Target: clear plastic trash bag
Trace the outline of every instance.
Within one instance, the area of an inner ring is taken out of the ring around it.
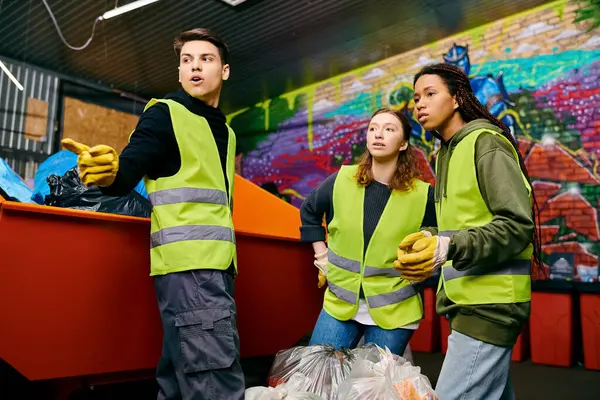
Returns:
[[[321,396],[300,390],[300,387],[308,385],[308,377],[292,377],[290,384],[283,384],[275,388],[271,387],[256,387],[250,388],[245,391],[245,400],[278,400],[282,399],[289,400],[322,400]]]
[[[356,358],[349,376],[339,387],[337,400],[360,400],[364,399],[375,400],[439,400],[434,391],[427,377],[420,373],[420,368],[414,366],[403,358],[392,354],[387,348],[384,350],[376,346],[372,345],[355,351]]]
[[[270,370],[268,384],[272,387],[279,387],[283,385],[289,389],[311,393],[317,395],[323,400],[332,400],[336,399],[338,387],[349,375],[353,361],[355,357],[352,351],[347,350],[339,351],[328,345],[314,345],[316,346],[296,347],[282,351],[277,354],[273,365]]]

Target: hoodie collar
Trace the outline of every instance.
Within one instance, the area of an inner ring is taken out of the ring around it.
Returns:
[[[447,147],[454,148],[461,141],[471,133],[476,130],[484,128],[501,134],[503,132],[501,128],[493,124],[487,119],[477,119],[467,123],[467,124],[455,133],[448,143],[442,140],[442,145]]]
[[[201,100],[195,98],[190,95],[181,88],[175,92],[169,94],[164,98],[173,100],[183,105],[191,112],[195,114],[218,122],[225,123],[226,118],[222,111],[219,108],[210,106]]]
[[[438,180],[436,184],[435,197],[435,201],[439,202],[442,197],[446,197],[447,189],[448,165],[454,149],[463,139],[473,132],[479,129],[485,129],[497,132],[502,134],[502,129],[493,124],[488,119],[477,119],[468,123],[462,128],[451,138],[449,142],[441,142],[442,146],[438,154],[439,159],[437,171],[438,175]]]

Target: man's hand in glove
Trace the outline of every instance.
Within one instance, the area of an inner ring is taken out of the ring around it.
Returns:
[[[401,243],[398,250],[398,260],[394,261],[394,266],[401,272],[402,278],[411,281],[422,281],[432,276],[446,261],[450,242],[450,238],[439,236],[433,236],[428,232],[424,231],[408,235]]]
[[[78,168],[81,181],[87,186],[110,186],[114,181],[119,168],[119,157],[115,150],[111,147],[104,145],[99,145],[91,147],[68,138],[64,138],[61,142],[64,148],[78,155]]]
[[[326,249],[325,252],[319,254],[315,254],[315,258],[314,265],[319,269],[318,280],[318,287],[321,288],[325,285],[326,281],[328,260],[327,255],[328,253]]]

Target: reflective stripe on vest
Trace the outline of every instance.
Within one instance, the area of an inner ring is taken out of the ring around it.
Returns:
[[[151,248],[177,242],[193,240],[209,240],[228,241],[234,243],[234,233],[232,229],[226,227],[203,225],[187,225],[183,226],[165,228],[151,234]]]
[[[328,251],[328,261],[332,264],[339,268],[343,269],[347,271],[356,273],[360,273],[360,262],[352,260],[346,259],[336,254],[330,249]],[[382,276],[393,277],[400,277],[401,275],[399,271],[395,268],[378,268],[369,266],[365,266],[364,277]]]
[[[370,308],[378,308],[393,304],[398,303],[417,295],[416,291],[412,285],[408,285],[399,289],[394,292],[381,294],[380,295],[370,296],[366,298]]]
[[[493,271],[489,271],[489,268],[474,266],[464,271],[458,271],[450,264],[443,267],[444,281],[448,281],[467,276],[496,275],[531,275],[531,259],[515,259],[504,263],[503,265],[496,267]],[[456,231],[444,231],[439,232],[439,236],[446,237],[451,237]],[[488,271],[480,271],[483,269]]]
[[[365,266],[364,275],[364,277],[384,276],[389,277],[400,277],[401,275],[399,271],[395,268],[374,268],[376,267]]]
[[[361,265],[359,261],[352,260],[336,255],[332,249],[328,249],[327,256],[328,262],[341,269],[345,270],[349,272],[357,273],[359,274],[361,270]]]
[[[328,290],[334,294],[338,298],[344,301],[353,305],[357,305],[357,295],[350,291],[340,287],[328,281]]]
[[[477,266],[472,267],[464,271],[458,271],[450,265],[444,267],[442,270],[446,282],[456,279],[468,276],[499,275],[525,275],[527,276],[531,274],[531,260],[511,260],[498,267],[492,271],[489,271],[489,268],[484,268]],[[487,271],[480,271],[483,269],[487,269]]]
[[[149,194],[149,200],[153,206],[157,206],[180,203],[182,202],[197,203],[219,204],[224,206],[228,205],[227,193],[223,191],[214,189],[186,188],[176,188],[174,189],[170,189],[160,190]]]

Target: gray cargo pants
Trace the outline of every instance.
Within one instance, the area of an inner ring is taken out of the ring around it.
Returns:
[[[236,325],[236,309],[233,297],[234,289],[234,277],[225,271],[211,270],[195,270],[153,277],[163,326],[163,348],[156,375],[159,387],[158,400],[236,400],[244,398],[245,383],[239,357],[239,338]]]

